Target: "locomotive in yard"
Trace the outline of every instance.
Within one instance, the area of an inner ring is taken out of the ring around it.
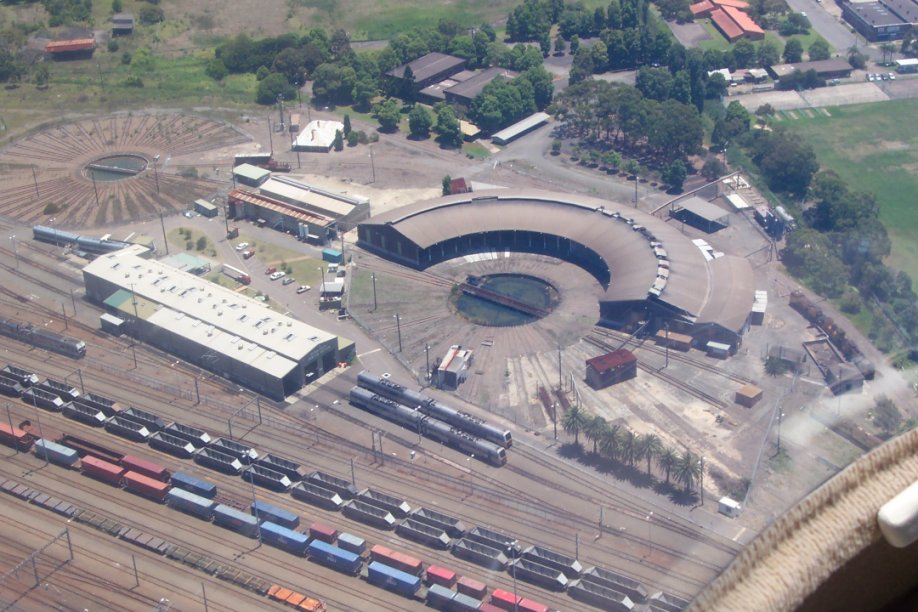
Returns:
[[[358,376],[358,386],[365,388],[381,396],[395,401],[405,406],[418,409],[424,414],[444,422],[456,428],[463,430],[476,437],[481,438],[505,448],[509,448],[512,444],[512,436],[510,431],[498,428],[473,415],[450,407],[426,395],[409,389],[387,378],[377,376],[367,371],[361,371]]]
[[[32,345],[77,359],[82,358],[86,352],[86,344],[82,341],[50,331],[42,327],[36,327],[30,324],[0,317],[0,334]]]
[[[503,466],[506,462],[506,449],[490,441],[476,437],[465,431],[460,430],[447,423],[426,414],[421,410],[407,407],[392,399],[381,396],[366,388],[354,387],[350,393],[350,403],[444,444],[454,447],[463,452],[476,456],[496,466]]]

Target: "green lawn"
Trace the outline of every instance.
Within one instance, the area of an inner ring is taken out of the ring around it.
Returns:
[[[701,41],[697,46],[703,50],[718,50],[725,51],[732,46],[714,25],[710,19],[702,19],[696,22],[700,23],[704,29],[708,32],[711,38],[707,40]]]
[[[918,280],[918,241],[914,240],[918,229],[918,209],[915,205],[915,195],[918,191],[918,130],[910,128],[909,117],[918,117],[918,98],[829,108],[830,116],[819,115],[809,118],[785,119],[781,124],[788,125],[813,146],[823,167],[833,169],[847,179],[852,189],[874,193],[880,205],[880,216],[892,239],[893,251],[888,264],[905,271],[914,279]]]

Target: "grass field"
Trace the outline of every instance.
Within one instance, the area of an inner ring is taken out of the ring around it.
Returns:
[[[915,205],[915,195],[918,191],[918,132],[908,118],[918,116],[918,99],[888,101],[871,104],[827,108],[830,116],[818,115],[812,117],[783,120],[781,124],[790,126],[815,148],[821,166],[834,170],[846,179],[852,189],[875,194],[881,209],[880,216],[892,239],[893,249],[889,264],[908,273],[912,279],[918,281],[918,242],[915,238],[918,227],[918,209]]]

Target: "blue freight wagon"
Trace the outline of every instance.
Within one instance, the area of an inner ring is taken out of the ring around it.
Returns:
[[[217,493],[217,488],[215,484],[197,478],[186,474],[177,472],[172,475],[171,480],[171,484],[176,487],[209,499],[213,499]]]
[[[439,610],[444,610],[449,609],[450,604],[456,595],[456,592],[448,588],[438,584],[433,584],[428,588],[426,600],[429,607]]]
[[[421,580],[419,577],[397,569],[375,561],[369,564],[368,569],[368,582],[374,585],[397,593],[406,597],[413,598],[421,586]]]
[[[353,553],[338,547],[319,540],[314,539],[309,543],[308,550],[309,557],[316,562],[325,565],[342,572],[355,575],[360,571],[362,563],[362,558]]]
[[[34,451],[36,455],[41,458],[47,458],[50,462],[67,467],[73,467],[75,463],[79,460],[79,455],[77,451],[63,445],[40,438],[34,442]]]
[[[300,517],[293,513],[265,502],[257,500],[251,504],[252,514],[263,521],[269,521],[289,529],[294,529],[299,526],[300,521]]]
[[[260,526],[261,540],[265,543],[299,556],[305,556],[309,540],[308,536],[278,524],[268,521],[264,521]]]
[[[338,534],[337,543],[340,548],[357,555],[362,555],[366,549],[366,542],[364,539],[349,533],[343,532]]]
[[[173,486],[168,492],[166,497],[168,505],[178,510],[191,514],[208,521],[213,517],[216,504],[213,500]]]
[[[454,611],[475,610],[479,610],[482,605],[481,601],[469,595],[462,593],[456,593],[451,601],[449,609]]]
[[[214,520],[215,524],[225,527],[252,538],[256,537],[258,533],[258,519],[251,515],[245,513],[223,504],[218,504],[214,509]]]

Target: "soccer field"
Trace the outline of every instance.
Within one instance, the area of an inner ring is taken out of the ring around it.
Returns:
[[[918,99],[906,99],[867,104],[827,108],[828,114],[812,112],[810,118],[798,112],[780,122],[790,127],[812,145],[823,168],[833,169],[846,179],[851,189],[873,193],[880,204],[880,216],[892,239],[893,249],[889,264],[908,273],[918,283],[918,160],[918,133],[914,121],[918,114]]]

